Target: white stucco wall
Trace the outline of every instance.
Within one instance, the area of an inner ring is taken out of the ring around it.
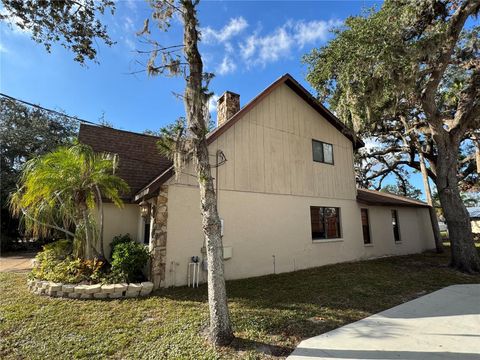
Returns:
[[[479,233],[480,235],[480,220],[472,220],[471,222],[472,232],[475,233]]]
[[[269,274],[273,273],[273,254],[275,258],[275,269],[277,273],[286,272],[346,261],[382,256],[414,253],[435,247],[429,220],[428,210],[424,208],[397,207],[402,243],[395,243],[391,223],[391,207],[365,206],[369,209],[372,246],[364,246],[361,227],[360,210],[361,206],[354,200],[246,192],[221,190],[219,194],[219,213],[224,222],[224,245],[233,247],[233,257],[225,261],[225,271],[226,279],[244,278]],[[187,265],[191,256],[198,256],[202,258],[201,250],[203,243],[198,188],[178,184],[169,186],[166,286],[177,286],[187,284]],[[311,242],[310,206],[329,206],[341,208],[341,239]],[[203,280],[206,273],[202,271]]]
[[[123,208],[119,208],[111,203],[104,203],[104,251],[108,259],[110,254],[110,244],[114,236],[129,233],[134,240],[138,241],[142,241],[139,236],[142,234],[140,229],[141,219],[138,204],[125,204]]]

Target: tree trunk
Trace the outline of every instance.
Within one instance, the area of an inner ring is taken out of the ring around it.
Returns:
[[[191,0],[184,0],[180,2],[183,7],[184,33],[184,50],[189,66],[189,72],[184,99],[188,128],[192,136],[194,162],[199,183],[203,232],[205,237],[208,267],[208,297],[210,313],[210,339],[214,345],[225,345],[230,343],[233,338],[228,308],[224,275],[223,250],[220,221],[217,209],[215,192],[210,167],[208,147],[206,139],[207,129],[207,122],[205,116],[208,97],[203,86],[203,64],[198,48],[198,39],[197,22],[195,6]]]
[[[461,271],[472,273],[480,271],[480,258],[474,245],[469,215],[461,198],[458,186],[457,172],[458,164],[458,143],[452,139],[449,135],[445,134],[435,140],[438,148],[437,167],[437,188],[446,221],[448,227],[451,246],[451,266]]]
[[[82,208],[82,214],[84,227],[85,237],[84,255],[85,259],[91,259],[93,258],[92,251],[92,239],[90,230],[90,226],[88,217],[89,217],[88,211],[86,205]]]
[[[428,175],[423,154],[419,150],[419,155],[420,165],[424,186],[426,197],[427,203],[430,205],[429,212],[435,243],[437,253],[444,253],[442,238],[440,232],[437,215],[434,206],[432,198]]]

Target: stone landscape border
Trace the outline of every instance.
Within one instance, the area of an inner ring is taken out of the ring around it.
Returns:
[[[144,296],[148,296],[153,290],[153,282],[131,283],[82,285],[66,284],[35,279],[27,281],[28,288],[33,293],[39,295],[44,295],[52,297],[57,297],[77,299],[107,299],[132,298]]]

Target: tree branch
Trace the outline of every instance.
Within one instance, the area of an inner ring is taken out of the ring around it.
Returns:
[[[465,133],[480,116],[480,68],[476,68],[473,72],[467,87],[460,95],[460,100],[451,127],[450,132],[456,137],[456,141],[460,141],[463,137]]]
[[[28,214],[25,209],[21,209],[22,212],[24,216],[37,223],[44,226],[60,231],[64,233],[73,237],[75,237],[75,234],[69,231],[58,226],[45,223],[37,219],[36,219]]]
[[[468,17],[478,9],[479,5],[477,1],[465,0],[458,8],[451,18],[449,27],[446,33],[447,35],[443,46],[443,50],[440,54],[433,62],[437,65],[432,67],[428,81],[421,95],[421,100],[422,106],[428,118],[428,122],[434,127],[437,132],[442,132],[443,128],[442,123],[439,118],[439,113],[435,99],[439,85],[447,67],[450,62],[451,57],[459,38],[459,36]]]

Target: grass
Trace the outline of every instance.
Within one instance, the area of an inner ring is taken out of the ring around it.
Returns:
[[[426,254],[386,258],[363,262],[339,264],[291,273],[228,282],[229,303],[236,339],[230,347],[215,349],[207,344],[203,336],[208,319],[207,297],[205,284],[198,289],[178,288],[159,291],[149,298],[105,301],[88,301],[46,298],[33,295],[26,290],[26,274],[0,273],[0,359],[44,359],[48,358],[129,359],[263,359],[287,356],[303,338],[317,335],[449,285],[463,283],[480,283],[480,277],[460,273],[447,268],[448,255]],[[315,322],[309,321],[314,316]]]

